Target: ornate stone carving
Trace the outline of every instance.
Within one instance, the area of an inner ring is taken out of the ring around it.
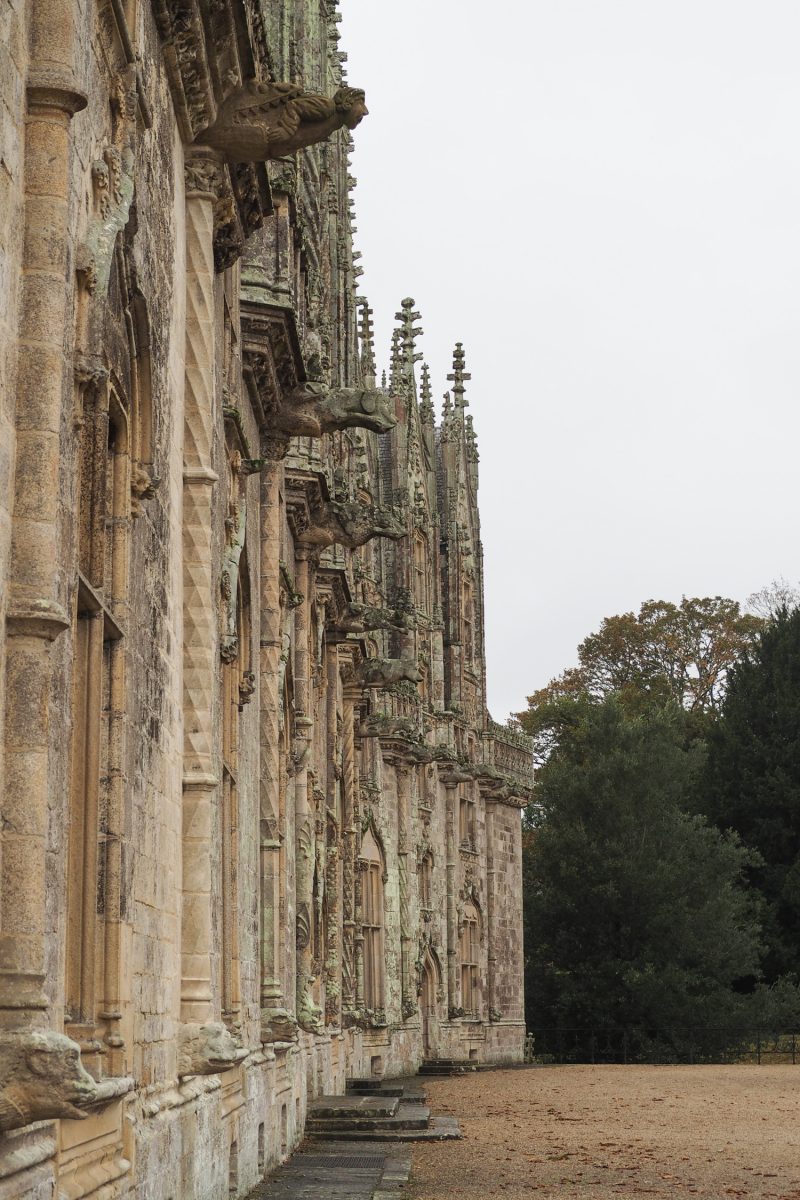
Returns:
[[[143,502],[152,498],[155,494],[160,484],[160,477],[150,473],[140,464],[135,464],[132,469],[131,476],[131,516],[136,517],[141,515]]]
[[[405,516],[401,509],[362,504],[356,501],[319,500],[310,510],[308,527],[302,531],[300,540],[305,544],[323,548],[330,545],[337,544],[353,549],[376,537],[386,537],[393,540],[399,540],[407,535]]]
[[[221,1023],[214,1022],[201,1025],[194,1023],[184,1024],[180,1030],[178,1050],[178,1073],[180,1077],[213,1074],[227,1070],[234,1066],[248,1056],[249,1051],[241,1046],[241,1041],[236,1037]]]
[[[92,164],[92,178],[95,214],[90,222],[85,239],[78,252],[77,270],[90,294],[104,297],[107,291],[114,248],[117,236],[127,223],[134,194],[133,165],[133,153],[129,146],[121,147],[110,144],[103,152],[103,158]]]
[[[343,127],[354,129],[368,112],[363,91],[348,87],[341,87],[332,98],[305,92],[297,85],[289,83],[266,83],[252,80],[233,92],[222,105],[214,123],[196,139],[198,143],[216,148],[229,163],[256,162],[285,157],[302,148],[321,142]]]
[[[381,713],[371,714],[362,721],[358,730],[358,737],[389,737],[416,738],[418,734],[416,722],[412,717],[393,716]]]
[[[261,1041],[265,1043],[289,1043],[296,1042],[298,1037],[298,1023],[294,1016],[286,1008],[275,1008],[261,1010]]]
[[[390,398],[376,390],[347,388],[329,389],[320,382],[309,382],[302,385],[289,395],[274,413],[273,419],[275,430],[287,436],[319,437],[323,434],[351,428],[364,428],[379,433],[386,433],[398,423],[392,411]]]
[[[337,628],[344,633],[360,633],[380,629],[392,629],[400,631],[407,631],[412,628],[412,621],[408,613],[398,608],[386,608],[351,602],[347,605],[344,612],[337,621]]]
[[[422,676],[415,663],[409,659],[368,659],[357,668],[356,677],[363,687],[378,688],[384,688],[403,681],[415,684],[421,682]]]
[[[36,1121],[60,1118],[84,1119],[88,1114],[81,1109],[97,1098],[99,1086],[82,1065],[78,1044],[63,1034],[52,1031],[36,1031],[6,1035],[0,1041],[0,1132],[22,1127]]]

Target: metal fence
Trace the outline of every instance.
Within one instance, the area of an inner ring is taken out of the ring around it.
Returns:
[[[525,1041],[525,1062],[545,1064],[616,1064],[717,1063],[797,1064],[800,1057],[800,1031],[757,1028],[698,1026],[660,1031],[643,1032],[640,1028],[617,1028],[610,1030],[587,1028],[535,1028],[528,1031]]]

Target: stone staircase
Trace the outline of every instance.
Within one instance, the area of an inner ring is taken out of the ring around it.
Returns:
[[[419,1076],[438,1077],[452,1076],[490,1069],[492,1065],[471,1060],[441,1059],[428,1059],[423,1061],[419,1069]]]
[[[425,1102],[425,1093],[415,1082],[387,1081],[369,1078],[349,1081],[345,1096],[321,1096],[311,1103],[306,1124],[306,1132],[309,1137],[329,1140],[380,1141],[384,1142],[458,1139],[461,1135],[457,1120],[450,1116],[433,1117]]]

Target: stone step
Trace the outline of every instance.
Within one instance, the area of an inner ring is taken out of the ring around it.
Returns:
[[[438,1141],[460,1139],[462,1135],[456,1118],[450,1116],[430,1117],[427,1127],[422,1129],[384,1130],[367,1131],[356,1133],[340,1130],[329,1131],[322,1135],[326,1140],[335,1141],[357,1140],[361,1142],[409,1142]]]
[[[306,1127],[307,1133],[323,1135],[327,1137],[346,1132],[353,1137],[360,1137],[362,1133],[383,1132],[394,1132],[425,1129],[429,1126],[430,1110],[426,1107],[418,1104],[400,1105],[392,1115],[382,1116],[371,1115],[353,1110],[349,1113],[341,1110],[334,1115],[322,1115],[315,1104],[312,1108]]]
[[[313,1119],[349,1119],[358,1117],[370,1119],[394,1117],[400,1105],[400,1100],[397,1096],[387,1095],[360,1095],[348,1094],[343,1096],[339,1095],[321,1096],[315,1099],[310,1106],[309,1117]]]
[[[402,1097],[404,1094],[404,1089],[402,1085],[396,1086],[389,1084],[380,1084],[377,1086],[368,1086],[369,1081],[348,1081],[346,1091],[348,1095],[366,1095],[386,1097]]]

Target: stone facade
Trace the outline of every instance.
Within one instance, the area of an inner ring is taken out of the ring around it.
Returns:
[[[309,1096],[343,1089],[347,1076],[414,1071],[424,1056],[519,1061],[523,1046],[520,814],[531,780],[526,740],[491,722],[486,711],[477,444],[467,409],[464,350],[456,346],[444,410],[436,422],[427,367],[417,367],[418,316],[410,299],[400,305],[388,378],[377,384],[370,309],[359,295],[348,159],[353,129],[366,114],[363,94],[343,83],[334,0],[0,0],[0,614],[3,624],[0,712],[0,1198],[220,1198],[244,1193],[300,1140]]]

